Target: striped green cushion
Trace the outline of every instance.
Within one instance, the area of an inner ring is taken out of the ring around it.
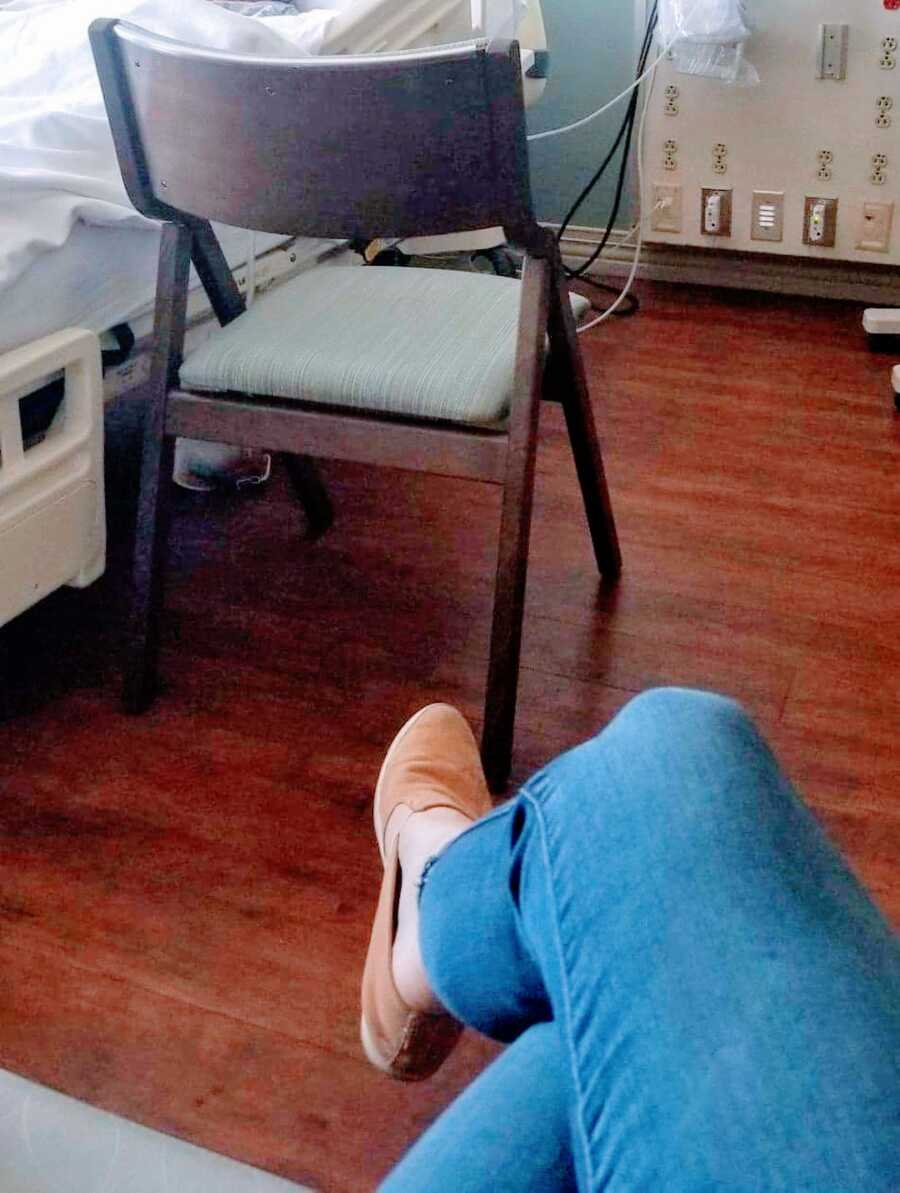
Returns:
[[[185,357],[180,374],[181,386],[194,390],[239,392],[304,400],[359,410],[471,424],[497,424],[508,412],[513,384],[516,333],[521,287],[517,280],[441,269],[318,267],[259,297],[245,313]],[[579,315],[589,304],[576,297],[572,304]]]

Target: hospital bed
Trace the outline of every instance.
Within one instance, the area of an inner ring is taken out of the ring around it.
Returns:
[[[75,327],[106,337],[110,329],[127,324],[136,346],[129,358],[106,371],[101,388],[107,402],[138,388],[147,376],[158,238],[156,229],[77,223],[63,245],[42,253],[11,286],[0,290],[0,421],[11,428],[22,394],[22,361],[27,358],[30,383],[36,388],[58,384],[61,376],[56,333]],[[81,462],[95,480],[72,496],[70,538],[61,532],[41,549],[37,526],[50,524],[56,487],[50,470],[43,470],[40,439],[64,426],[73,399],[65,392],[55,414],[35,439],[7,434],[5,459],[0,448],[0,579],[0,626],[58,586],[89,583],[104,571],[102,459],[102,436],[96,428],[80,448],[88,454]],[[335,9],[321,51],[328,53],[372,52],[448,43],[482,35],[522,35],[526,93],[530,102],[540,96],[546,71],[546,49],[539,0],[341,0],[319,0],[315,7]],[[223,249],[242,289],[252,291],[273,284],[346,251],[332,243],[250,235],[240,229],[217,229]],[[442,237],[402,245],[407,252],[487,251],[503,242],[498,229],[480,229],[464,239]],[[191,302],[188,348],[198,343],[212,327],[212,316],[197,284]],[[99,427],[102,403],[96,394],[89,400]],[[29,476],[26,501],[20,475],[27,461]],[[90,384],[100,387],[99,375]]]

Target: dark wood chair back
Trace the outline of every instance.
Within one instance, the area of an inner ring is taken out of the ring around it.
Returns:
[[[152,218],[185,222],[185,216],[287,235],[356,239],[440,234],[502,225],[509,240],[526,248],[541,243],[531,201],[519,52],[516,43],[474,43],[420,52],[347,57],[270,59],[211,51],[152,34],[122,20],[95,20],[90,36],[123,177],[135,208]]]

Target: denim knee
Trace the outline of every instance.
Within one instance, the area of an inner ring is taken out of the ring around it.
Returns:
[[[643,731],[652,736],[661,719],[668,720],[673,717],[691,724],[698,730],[703,730],[712,735],[731,735],[737,731],[744,734],[753,724],[743,708],[736,700],[710,691],[678,687],[659,687],[649,689],[631,699],[618,714],[614,721],[625,723],[638,722]]]
[[[578,817],[588,814],[587,796],[601,822],[614,806],[624,814],[642,819],[653,812],[678,819],[716,813],[724,801],[733,813],[753,787],[751,776],[776,765],[746,713],[736,701],[710,692],[674,687],[651,689],[633,698],[598,735],[554,761],[528,784],[526,790],[545,806],[579,804]]]

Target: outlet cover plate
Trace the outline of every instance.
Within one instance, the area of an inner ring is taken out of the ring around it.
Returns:
[[[731,188],[711,187],[703,187],[701,194],[700,221],[700,232],[702,236],[721,238],[730,238],[732,233],[733,193]],[[721,197],[720,225],[718,231],[712,232],[707,230],[706,214],[708,201],[711,197],[717,195]]]
[[[652,189],[652,196],[653,208],[651,215],[651,230],[660,232],[681,233],[683,225],[683,212],[682,189],[681,185],[655,184]],[[661,207],[661,203],[666,203],[666,207]]]
[[[751,238],[757,241],[782,242],[784,238],[784,192],[773,192],[755,191],[752,198],[752,215]]]
[[[894,203],[863,202],[859,236],[856,247],[861,250],[866,251],[888,253],[890,246],[891,234],[894,212]]]
[[[803,244],[815,248],[836,248],[838,209],[839,199],[819,196],[806,196],[804,205]],[[821,237],[817,240],[813,240],[811,234],[811,225],[814,208],[819,203],[824,204],[824,224]]]
[[[849,35],[849,24],[822,24],[820,28],[819,38],[817,78],[840,81],[846,80],[847,70]]]

